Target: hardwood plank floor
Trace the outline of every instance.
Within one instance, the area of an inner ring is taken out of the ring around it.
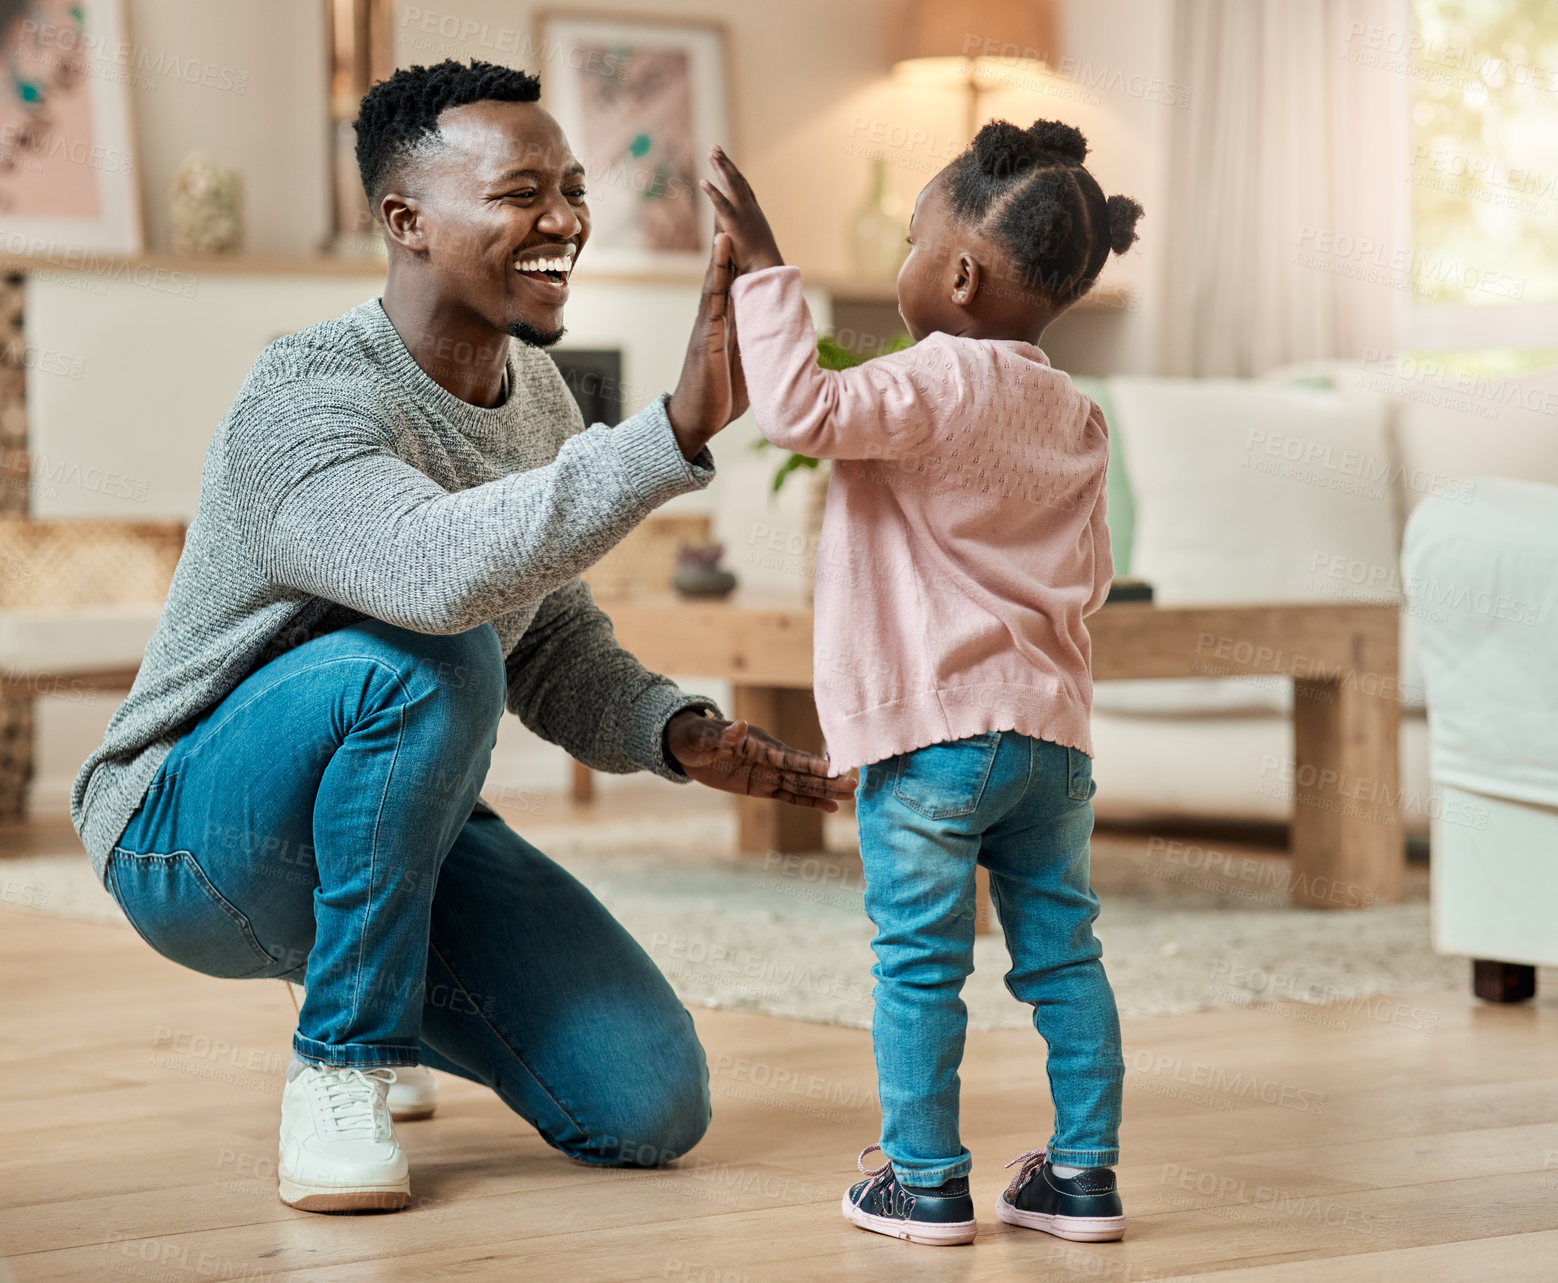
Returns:
[[[1027,1031],[976,1032],[969,1037],[962,1098],[982,1234],[971,1248],[918,1248],[853,1229],[836,1208],[877,1119],[869,1038],[862,1032],[727,1012],[695,1012],[711,1063],[716,1120],[705,1142],[673,1168],[656,1172],[590,1171],[557,1156],[483,1088],[447,1077],[438,1116],[400,1128],[413,1167],[413,1207],[399,1214],[332,1218],[293,1211],[276,1200],[274,1165],[278,1104],[295,1012],[283,984],[207,979],[158,958],[126,927],[52,918],[0,905],[0,1123],[0,1254],[15,1283],[86,1279],[360,1281],[430,1279],[680,1280],[684,1283],[852,1279],[1271,1280],[1275,1283],[1530,1281],[1558,1278],[1558,992],[1516,1009],[1481,1006],[1461,992],[1403,995],[1324,1011],[1226,1010],[1127,1022],[1128,1073],[1121,1184],[1131,1227],[1122,1244],[1078,1245],[1002,1225],[992,1214],[1006,1159],[1045,1140],[1050,1117],[1039,1042]]]

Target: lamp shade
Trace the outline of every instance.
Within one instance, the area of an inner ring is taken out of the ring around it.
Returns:
[[[1054,64],[1055,60],[1055,20],[1051,0],[909,0],[896,63],[930,59],[998,60]]]

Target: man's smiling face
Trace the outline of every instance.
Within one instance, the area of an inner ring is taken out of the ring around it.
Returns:
[[[564,307],[569,295],[569,278],[591,230],[582,169],[555,119],[536,104],[486,100],[448,109],[438,117],[440,144],[416,159],[413,186],[419,204],[426,260],[441,295],[458,301],[487,325],[538,346],[550,346],[562,338]]]

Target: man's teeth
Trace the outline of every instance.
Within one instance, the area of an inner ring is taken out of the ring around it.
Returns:
[[[552,258],[539,260],[521,261],[515,263],[515,271],[553,271],[567,273],[571,270],[572,256],[563,258]]]

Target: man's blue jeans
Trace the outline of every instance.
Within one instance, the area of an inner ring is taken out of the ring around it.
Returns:
[[[506,681],[500,641],[490,624],[456,635],[425,635],[368,620],[307,641],[257,669],[182,734],[109,858],[106,884],[138,932],[159,954],[219,978],[291,978],[307,985],[293,1050],[310,1063],[366,1066],[422,1063],[490,1086],[553,1146],[584,1162],[657,1165],[690,1149],[710,1121],[707,1065],[691,1018],[649,957],[583,885],[493,816],[472,816],[505,705]]]
[[[1034,1007],[1034,1024],[1046,1043],[1054,1125],[1048,1145],[1052,1161],[1077,1168],[1116,1164],[1124,1069],[1117,1011],[1092,929],[1100,905],[1089,883],[1089,841],[1093,826],[1091,759],[1079,750],[1006,730],[929,746],[868,765],[856,792],[868,915],[877,927],[873,1035],[883,1119],[881,1146],[904,1184],[935,1186],[970,1171],[970,1153],[959,1141],[959,1066],[963,1055],[967,1012],[959,993],[974,961],[976,863],[989,869],[991,893],[1013,963],[1005,982],[1014,997]],[[1037,1110],[1026,1083],[1013,1081],[1011,1117],[1016,1130]]]

